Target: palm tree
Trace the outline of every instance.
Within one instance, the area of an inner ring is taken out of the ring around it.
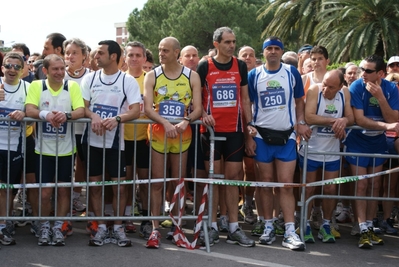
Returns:
[[[399,1],[395,0],[324,0],[321,4],[321,9],[318,17],[319,23],[315,29],[315,33],[317,37],[318,44],[325,46],[328,50],[331,56],[332,62],[345,61],[352,59],[360,59],[372,54],[378,54],[386,58],[395,55],[399,52],[399,44],[398,40],[399,28]]]
[[[321,0],[293,0],[289,1],[285,0],[276,0],[272,1],[270,0],[260,11],[258,19],[262,19],[263,18],[271,13],[274,14],[274,18],[262,32],[262,37],[274,35],[279,37],[286,43],[294,43],[297,49],[305,43],[313,44],[316,39],[314,33],[315,28],[318,23],[317,15],[320,10]]]

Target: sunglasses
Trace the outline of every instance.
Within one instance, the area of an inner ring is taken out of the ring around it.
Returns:
[[[21,70],[22,68],[22,66],[21,65],[8,63],[9,64],[4,64],[3,66],[7,69],[11,69],[12,67],[17,71]]]
[[[396,66],[397,67],[399,67],[399,62],[395,62],[397,63],[392,63],[388,65],[391,69],[392,68]]]
[[[377,70],[365,69],[361,67],[360,68],[362,72],[367,72],[365,73],[370,74],[374,72],[377,72]]]
[[[35,62],[32,60],[30,60],[29,59],[28,64],[33,64]]]

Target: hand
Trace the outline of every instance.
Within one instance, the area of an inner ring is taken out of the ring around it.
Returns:
[[[256,136],[257,132],[257,129],[255,127],[248,125],[247,128],[249,135],[252,137]]]
[[[173,139],[177,137],[178,135],[178,133],[174,125],[172,125],[169,121],[165,121],[167,122],[163,123],[163,126],[165,130],[167,138],[173,138]]]
[[[245,151],[248,157],[249,156],[254,156],[256,155],[255,150],[256,152],[256,143],[252,137],[250,137],[245,140]]]
[[[215,121],[212,115],[204,114],[203,112],[202,120],[205,125],[213,127],[215,126]]]
[[[24,112],[20,110],[14,110],[13,112],[9,113],[10,114],[8,116],[12,119],[19,121],[21,121],[25,116],[25,112]]]
[[[98,135],[102,136],[105,132],[106,129],[104,127],[102,123],[102,121],[99,115],[94,113],[93,112],[93,116],[90,118],[92,119],[91,124],[92,131]]]
[[[340,119],[336,119],[332,126],[332,131],[333,129],[336,138],[338,139],[342,139],[346,137],[346,133],[345,128],[347,123],[347,119],[345,118],[338,118]]]
[[[307,141],[310,139],[312,131],[308,125],[304,125],[298,124],[297,127],[297,132],[299,135],[300,136]]]
[[[377,83],[367,82],[366,84],[366,88],[372,95],[373,96],[378,100],[382,99],[382,97],[385,97],[382,91],[382,88]]]
[[[395,131],[398,135],[399,133],[399,123],[390,123],[386,124],[386,130],[389,131]]]
[[[185,120],[184,120],[179,123],[175,125],[174,126],[178,134],[182,134],[186,129],[189,124],[189,121]]]
[[[53,118],[54,122],[58,123],[59,124],[66,122],[67,118],[66,119],[66,114],[64,112],[60,111],[52,111],[52,113],[54,116]]]
[[[117,122],[115,117],[110,117],[112,118],[107,118],[101,121],[103,128],[104,128],[109,131],[111,131],[118,126],[118,122]]]

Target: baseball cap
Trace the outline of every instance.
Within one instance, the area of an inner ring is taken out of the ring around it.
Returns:
[[[392,56],[389,60],[387,64],[388,65],[390,65],[392,63],[399,62],[399,56]]]
[[[314,47],[310,45],[306,45],[302,46],[298,51],[298,55],[299,54],[305,51],[309,51]]]

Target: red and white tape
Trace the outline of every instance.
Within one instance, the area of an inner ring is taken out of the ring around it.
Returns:
[[[170,211],[171,211],[172,211],[177,199],[179,198],[180,206],[178,217],[178,222],[174,217],[174,215],[170,212],[170,216],[173,223],[176,227],[176,229],[173,235],[173,238],[177,246],[186,248],[191,250],[200,248],[196,244],[199,236],[202,223],[202,218],[205,210],[205,206],[207,198],[208,188],[208,184],[205,185],[204,190],[202,195],[201,204],[199,208],[194,235],[194,239],[193,242],[189,242],[187,238],[181,228],[181,222],[185,206],[184,200],[185,198],[185,193],[184,178],[180,178],[172,199],[170,207]],[[180,198],[178,197],[180,193]]]

